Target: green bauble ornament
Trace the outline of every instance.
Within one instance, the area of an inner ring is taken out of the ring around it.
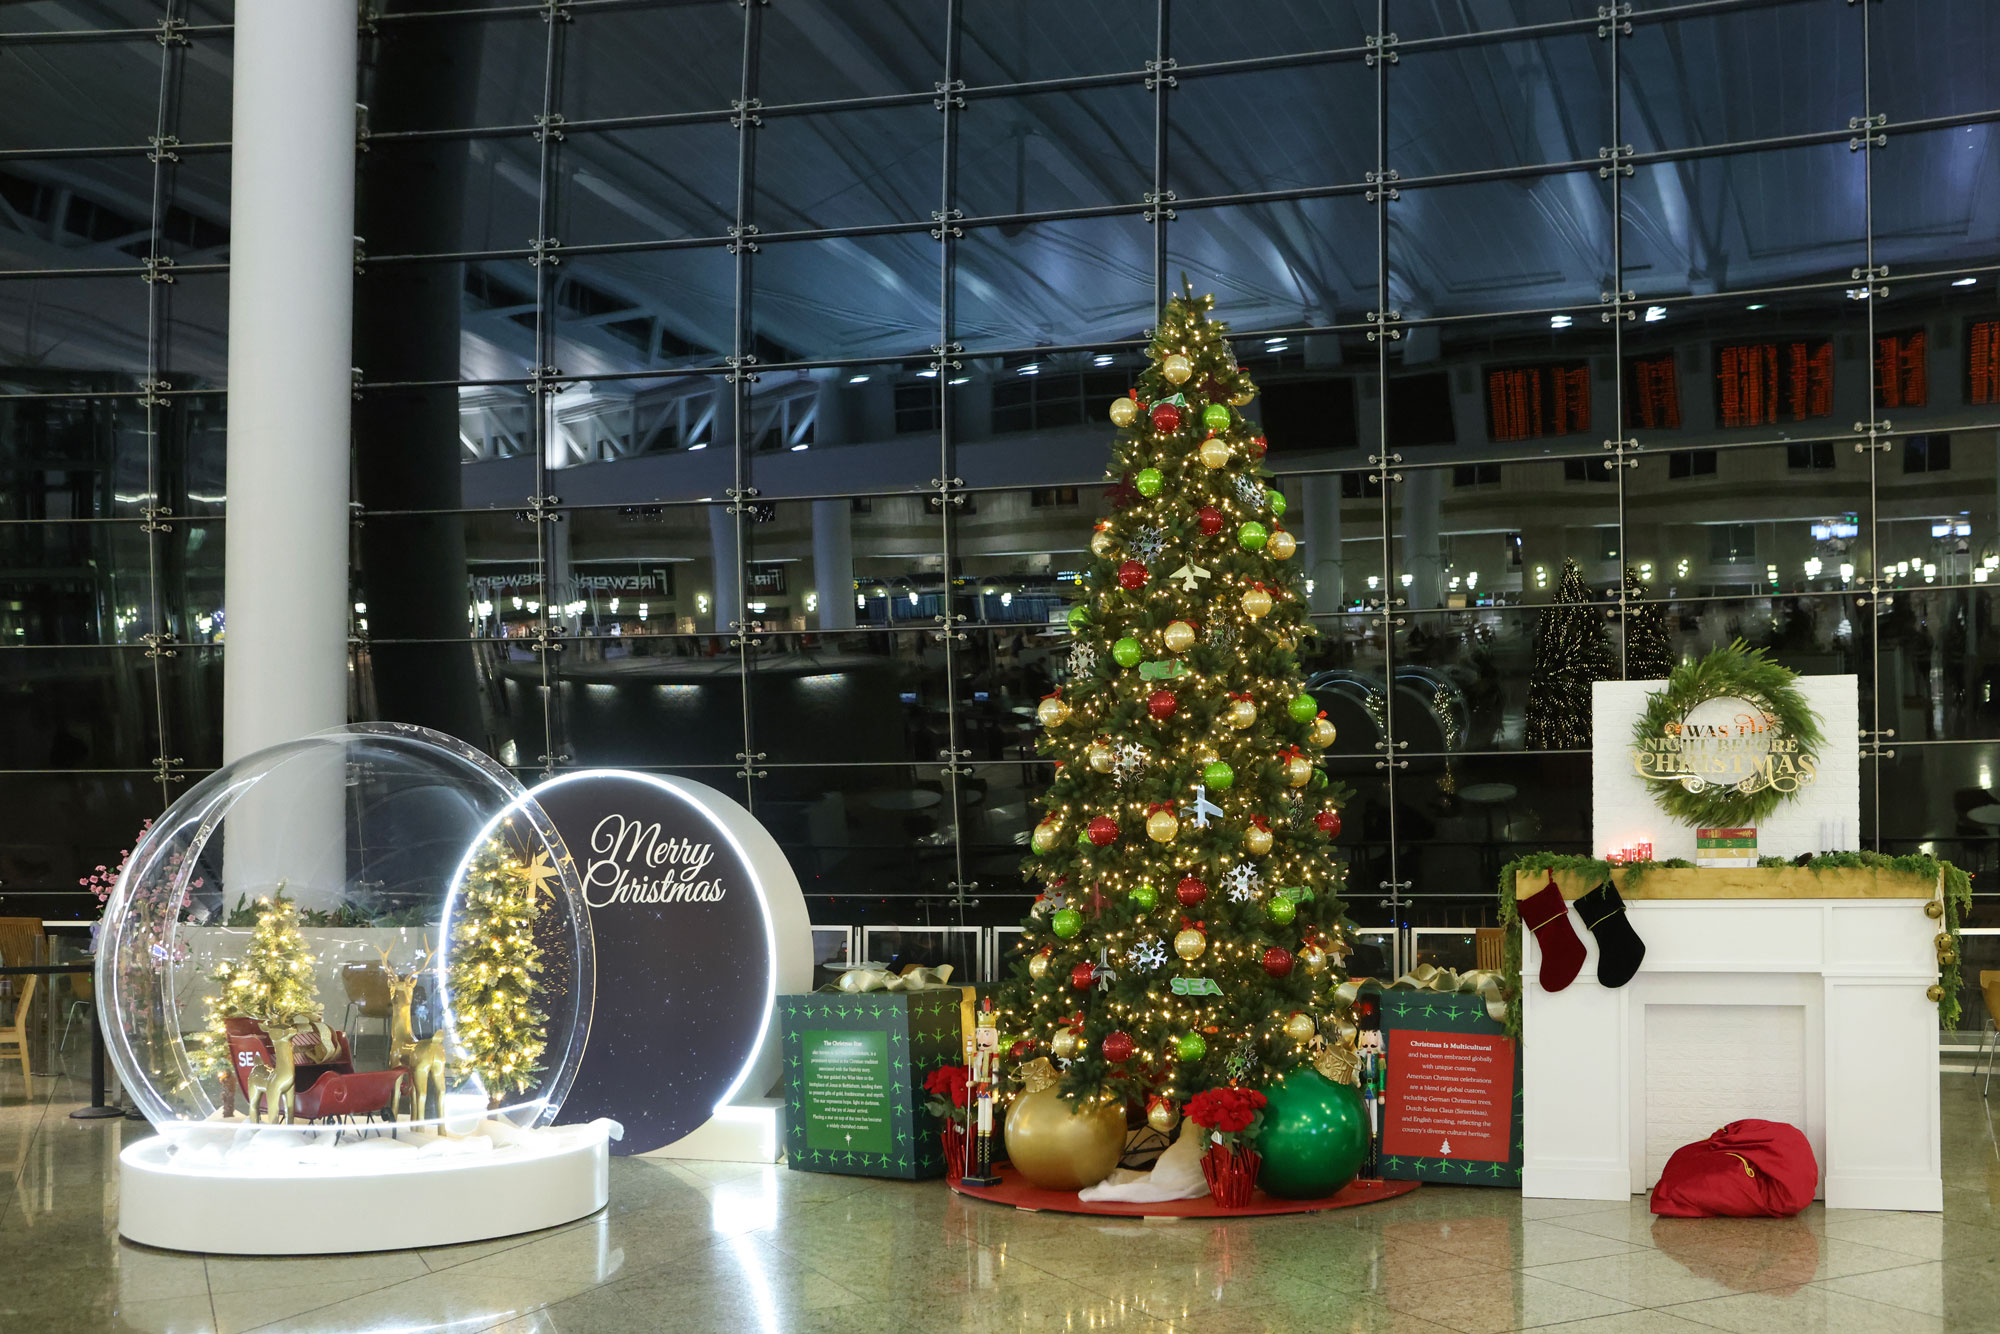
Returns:
[[[1282,518],[1286,512],[1288,505],[1286,498],[1281,492],[1274,490],[1267,490],[1266,495],[1267,503],[1274,518]]]
[[[1257,1184],[1270,1195],[1288,1199],[1317,1199],[1332,1195],[1355,1177],[1365,1157],[1368,1140],[1367,1119],[1359,1092],[1351,1086],[1335,1084],[1311,1068],[1300,1067],[1264,1088],[1268,1100],[1255,1148],[1263,1159]]]
[[[1206,1041],[1198,1032],[1190,1032],[1180,1036],[1176,1043],[1176,1054],[1181,1061],[1190,1062],[1202,1059],[1207,1053]]]
[[[1144,496],[1151,497],[1158,494],[1163,484],[1163,477],[1158,469],[1149,467],[1139,471],[1134,479],[1135,488]]]
[[[1092,849],[1093,845],[1087,831],[1080,831],[1077,840],[1077,847],[1087,850]]]
[[[1280,926],[1288,925],[1295,919],[1297,910],[1296,904],[1291,898],[1275,897],[1268,902],[1267,911],[1270,921]]]
[[[1134,637],[1127,636],[1119,639],[1113,645],[1112,656],[1121,667],[1132,668],[1140,662],[1143,656],[1143,650],[1139,641]]]
[[[1067,622],[1071,632],[1081,632],[1087,625],[1089,621],[1089,615],[1087,609],[1081,604],[1070,608],[1067,614]]]
[[[1075,937],[1081,929],[1082,919],[1080,912],[1075,909],[1063,908],[1053,913],[1050,919],[1051,930],[1060,938],[1067,939]]]
[[[1268,533],[1263,524],[1253,520],[1244,523],[1239,529],[1238,537],[1240,545],[1246,550],[1255,551],[1262,549],[1268,540]]]
[[[1309,694],[1301,693],[1293,698],[1287,706],[1289,715],[1293,721],[1303,724],[1309,723],[1318,716],[1319,706],[1315,698]]]
[[[1319,768],[1315,768],[1307,786],[1315,789],[1327,787],[1329,781],[1325,772]]]
[[[1202,419],[1205,426],[1212,430],[1219,431],[1226,429],[1230,425],[1231,415],[1229,408],[1222,404],[1211,404],[1203,409]]]
[[[1135,906],[1143,910],[1150,910],[1157,904],[1158,898],[1157,891],[1153,885],[1148,882],[1141,882],[1130,891],[1128,897]]]
[[[1208,788],[1216,790],[1226,790],[1233,785],[1234,778],[1233,769],[1225,761],[1217,760],[1207,764],[1203,771],[1204,782]]]

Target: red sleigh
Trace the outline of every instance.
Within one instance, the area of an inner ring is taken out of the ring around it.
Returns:
[[[246,1100],[251,1119],[320,1121],[349,1119],[384,1113],[389,1121],[395,1120],[394,1104],[409,1073],[402,1068],[356,1073],[345,1032],[334,1032],[332,1060],[317,1062],[295,1061],[296,1045],[288,1039],[282,1057],[261,1025],[243,1016],[224,1020],[235,1080],[225,1084],[225,1113],[233,1113],[234,1094],[240,1093]]]

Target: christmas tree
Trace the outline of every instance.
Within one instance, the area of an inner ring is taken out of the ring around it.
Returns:
[[[1663,604],[1656,601],[1643,601],[1651,595],[1634,570],[1627,566],[1624,573],[1625,606],[1624,615],[1624,638],[1625,678],[1629,680],[1663,679],[1671,673],[1674,664]]]
[[[545,1048],[547,1015],[534,1005],[543,952],[534,935],[541,908],[540,895],[552,894],[548,882],[557,876],[544,850],[531,863],[509,847],[505,833],[490,839],[471,862],[452,924],[447,971],[450,1018],[462,1068],[477,1075],[492,1101],[533,1088],[542,1069],[540,1059]]]
[[[1591,683],[1617,677],[1616,663],[1601,614],[1575,560],[1566,560],[1554,605],[1542,613],[1526,704],[1526,746],[1531,749],[1588,749],[1591,744]]]
[[[1041,703],[1042,752],[1056,762],[1026,871],[1045,888],[1024,928],[1021,963],[1003,1001],[1017,1059],[1052,1055],[1065,1070],[1064,1092],[1150,1099],[1160,1125],[1192,1095],[1235,1079],[1252,1083],[1309,1061],[1318,1027],[1334,1027],[1344,869],[1328,845],[1339,830],[1338,798],[1313,755],[1335,734],[1301,684],[1298,643],[1310,631],[1302,579],[1288,563],[1297,541],[1278,524],[1288,507],[1261,466],[1266,441],[1241,411],[1256,395],[1206,297],[1170,300],[1134,388],[1113,404],[1112,516],[1093,533],[1084,600],[1068,614],[1075,640],[1070,681]]]
[[[317,961],[301,936],[297,903],[285,896],[282,881],[271,895],[258,898],[254,904],[255,923],[243,958],[221,962],[210,979],[220,990],[204,999],[205,1023],[203,1032],[189,1050],[190,1063],[198,1076],[213,1075],[229,1067],[226,1019],[247,1017],[261,1024],[269,1019],[306,1016],[317,1022],[324,1014],[315,977]]]

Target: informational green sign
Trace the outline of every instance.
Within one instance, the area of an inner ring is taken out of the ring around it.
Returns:
[[[809,1030],[799,1034],[803,1060],[800,1083],[804,1094],[806,1139],[809,1149],[848,1151],[869,1155],[887,1152],[892,1147],[892,1115],[898,1088],[890,1067],[886,1032]]]

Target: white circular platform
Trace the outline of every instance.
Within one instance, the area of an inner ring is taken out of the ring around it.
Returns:
[[[130,1241],[172,1250],[235,1255],[313,1255],[429,1247],[492,1239],[560,1225],[595,1212],[608,1202],[608,1141],[621,1133],[615,1123],[601,1120],[585,1125],[519,1130],[509,1126],[455,1140],[428,1136],[348,1138],[335,1148],[330,1131],[274,1145],[267,1133],[235,1144],[222,1125],[203,1135],[200,1123],[137,1142],[121,1152],[119,1232]]]

